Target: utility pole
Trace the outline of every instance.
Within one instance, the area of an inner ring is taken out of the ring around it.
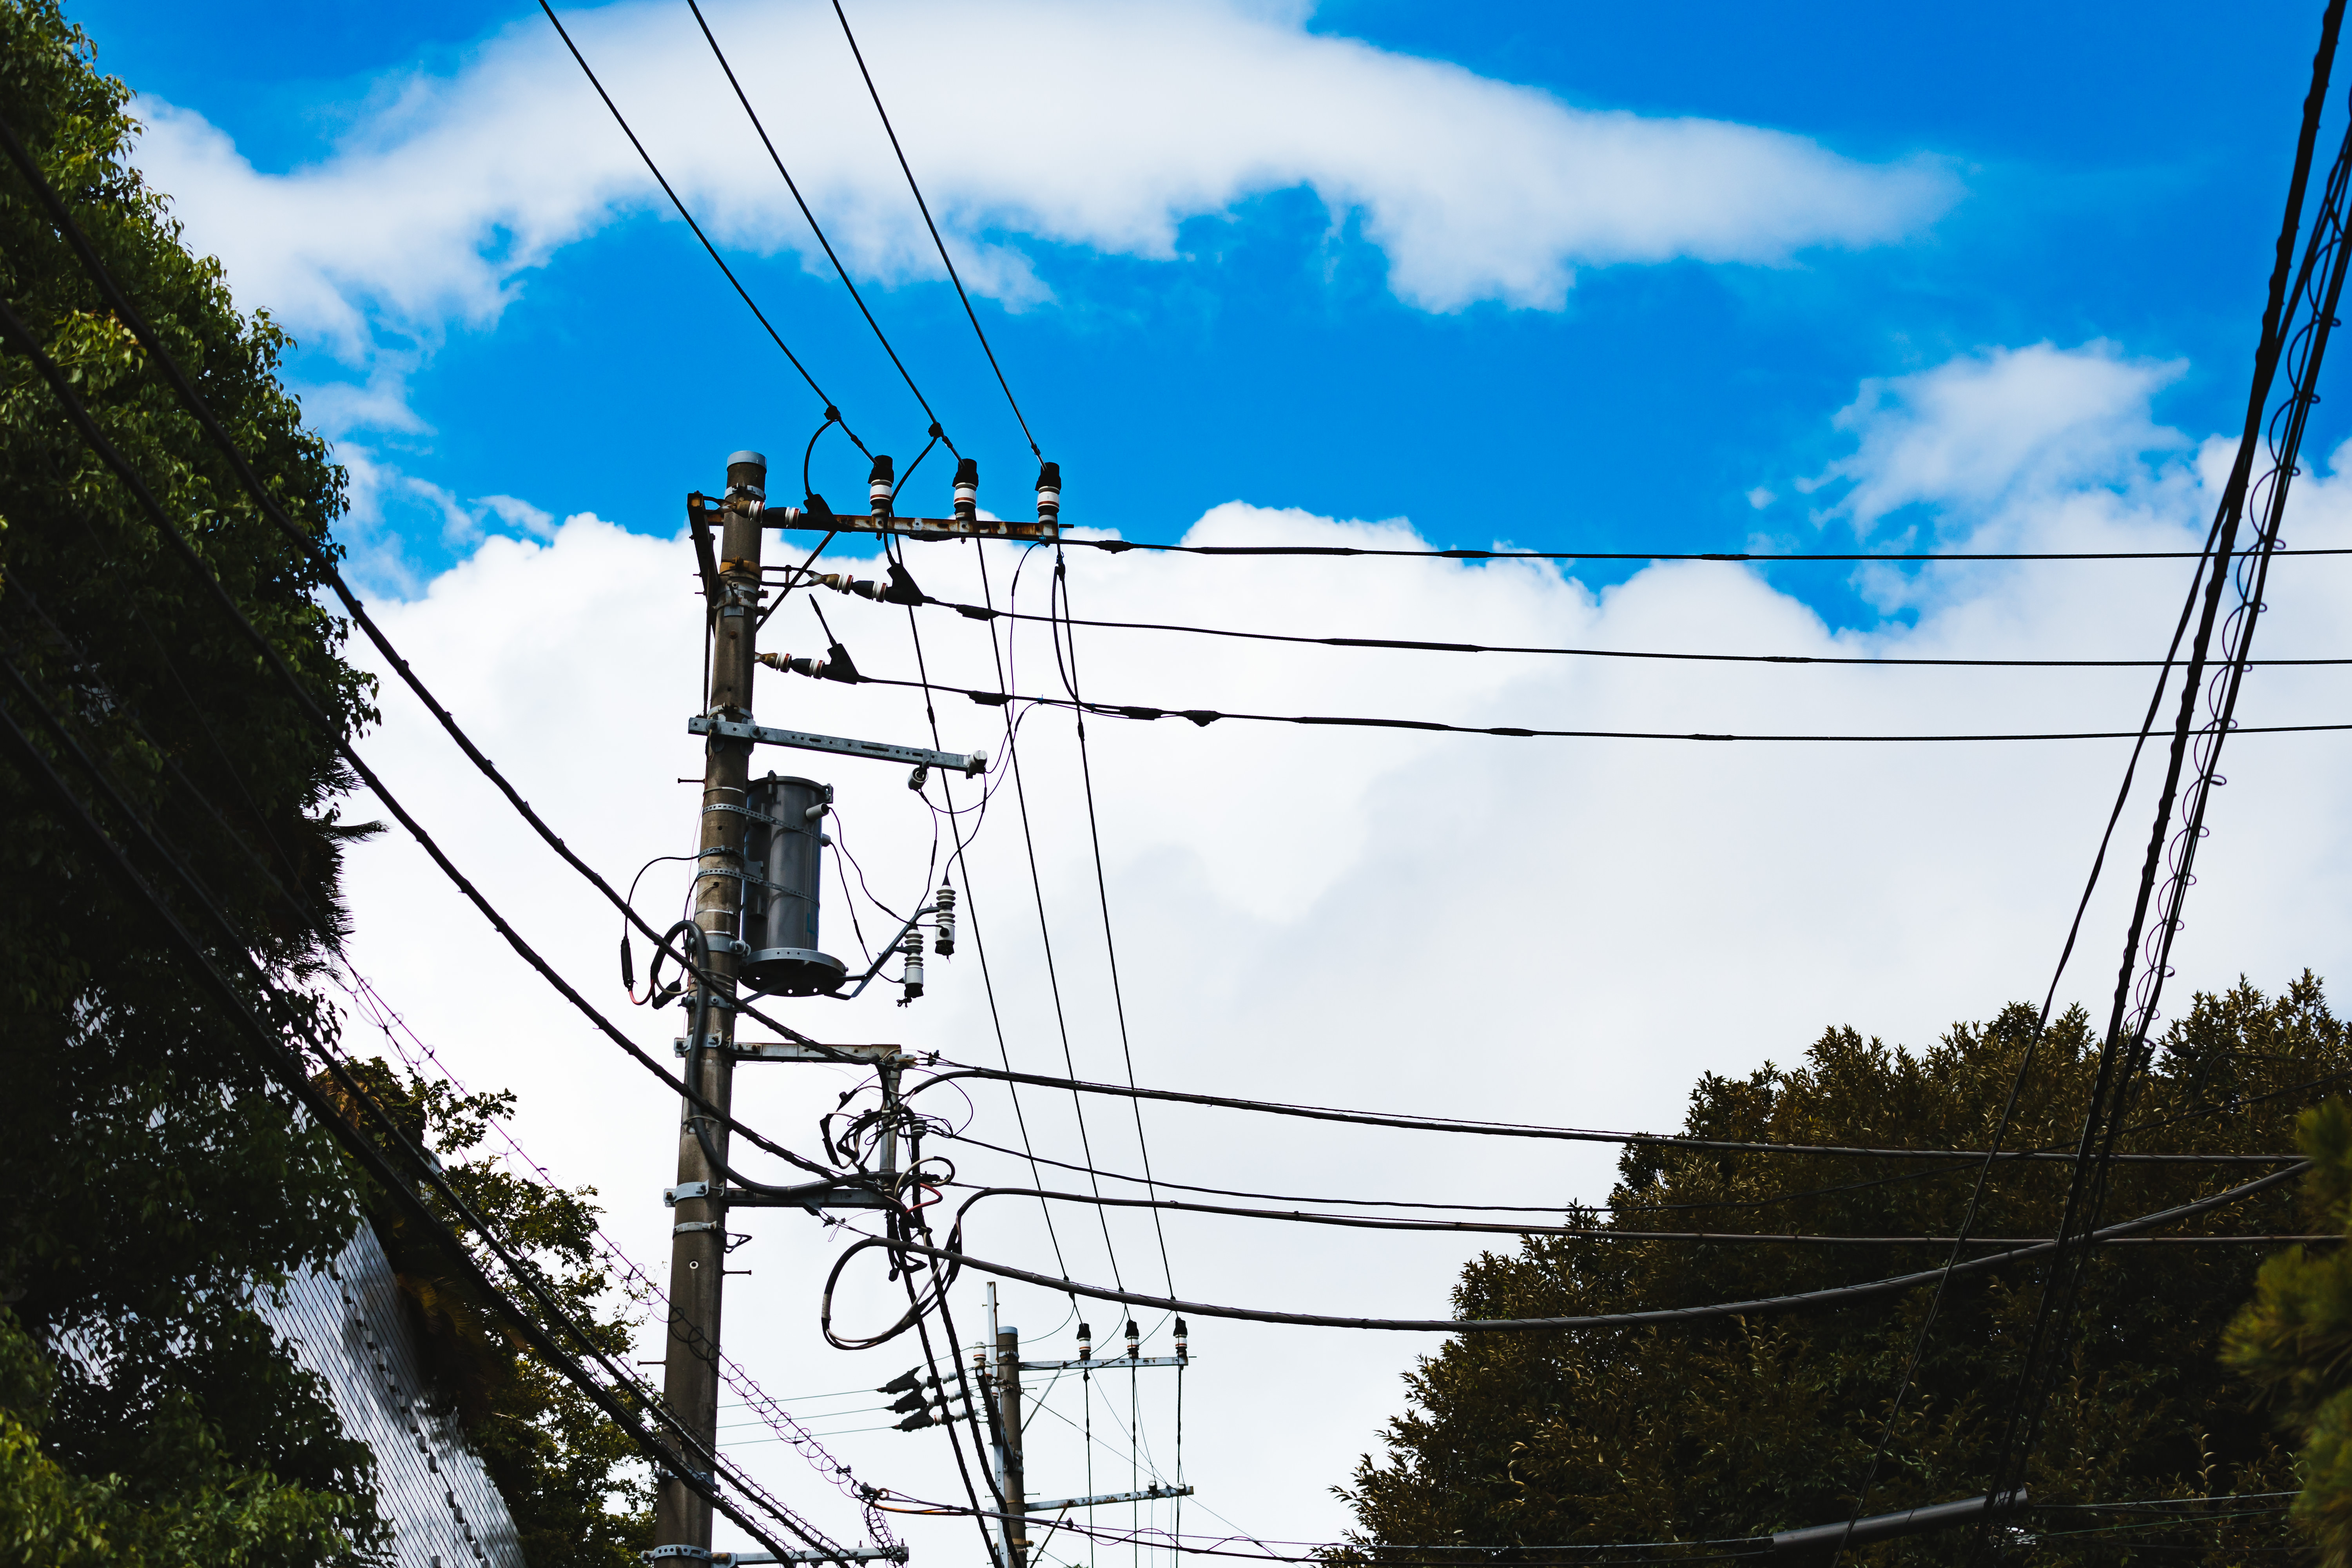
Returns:
[[[688,1119],[703,1115],[690,1101],[682,1103],[677,1169],[680,1194],[675,1208],[664,1396],[670,1412],[706,1447],[715,1448],[722,1292],[726,1252],[724,1173],[707,1155]],[[688,1041],[686,1081],[720,1114],[730,1113],[740,922],[744,889],[747,793],[752,742],[714,727],[708,736],[694,901],[696,921],[709,936],[709,1026],[716,1040]],[[711,625],[708,719],[742,726],[751,721],[767,465],[762,454],[740,450],[730,457],[716,576],[706,580]],[[658,1546],[700,1549],[671,1555],[708,1557],[713,1533],[710,1503],[678,1476],[663,1476],[658,1484],[655,1541]],[[728,1128],[714,1121],[702,1128],[723,1164],[729,1146]]]
[[[999,1327],[995,1335],[995,1399],[1003,1450],[1002,1482],[1003,1489],[1004,1535],[1006,1568],[1026,1568],[1029,1544],[1026,1536],[1023,1444],[1021,1366],[1017,1327]]]

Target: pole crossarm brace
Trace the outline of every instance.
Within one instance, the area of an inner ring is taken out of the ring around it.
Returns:
[[[1110,1371],[1128,1368],[1178,1366],[1188,1365],[1191,1358],[1187,1355],[1145,1358],[1119,1356],[1076,1360],[1039,1361],[1024,1360],[1019,1363],[1023,1371]]]
[[[884,515],[815,513],[798,508],[768,508],[761,513],[766,527],[823,532],[845,531],[895,535],[929,541],[972,537],[1049,542],[1061,540],[1059,521],[982,519],[940,519]]]
[[[702,714],[689,717],[687,729],[693,735],[728,739],[960,772],[968,776],[977,775],[989,765],[986,752],[965,754],[772,728]]]
[[[888,1208],[894,1206],[888,1197],[868,1187],[825,1181],[767,1192],[730,1186],[718,1183],[696,1182],[664,1189],[665,1205],[674,1207],[680,1202],[701,1198],[722,1207],[801,1207],[814,1215],[822,1208]]]
[[[1084,1497],[1036,1501],[1028,1505],[1027,1512],[1032,1515],[1054,1513],[1071,1509],[1166,1499],[1194,1495],[1192,1486],[1164,1487],[1156,1485],[1140,1490]]]
[[[903,1068],[919,1065],[919,1058],[896,1045],[876,1044],[809,1045],[796,1042],[736,1041],[726,1047],[739,1062],[763,1061],[830,1063],[835,1065],[856,1065]],[[674,1040],[674,1052],[682,1058],[686,1053],[686,1041],[681,1037]]]

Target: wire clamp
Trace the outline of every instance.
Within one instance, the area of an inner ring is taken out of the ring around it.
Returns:
[[[715,1189],[711,1183],[705,1181],[680,1184],[664,1190],[665,1206],[674,1207],[681,1201],[707,1198],[724,1198],[723,1188]]]
[[[673,1226],[673,1237],[695,1233],[711,1231],[716,1231],[721,1228],[721,1222],[714,1221],[697,1221],[693,1222],[680,1222]]]

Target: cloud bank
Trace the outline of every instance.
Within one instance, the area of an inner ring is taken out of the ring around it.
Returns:
[[[1100,5],[1046,0],[980,7],[919,0],[863,12],[861,40],[928,195],[977,287],[1013,305],[1043,298],[1029,250],[1043,244],[1150,259],[1177,255],[1181,226],[1269,193],[1304,187],[1384,253],[1397,296],[1423,310],[1560,307],[1580,268],[1668,261],[1777,265],[1811,247],[1878,246],[1917,233],[1957,198],[1957,182],[1934,160],[1857,163],[1800,135],[1735,123],[1587,108],[1456,67],[1307,31],[1302,18],[1215,0]],[[176,202],[192,244],[223,258],[246,306],[266,306],[356,360],[383,328],[421,337],[494,320],[530,268],[605,226],[667,205],[551,30],[535,17],[491,38],[457,73],[395,81],[326,159],[299,169],[259,172],[195,110],[142,99],[143,168]],[[861,276],[894,281],[931,278],[939,268],[844,42],[824,6],[710,5],[711,24],[823,222]],[[815,248],[688,16],[668,5],[620,4],[568,16],[584,53],[681,194],[726,246],[812,257]]]
[[[1695,1077],[1790,1060],[1832,1023],[1914,1045],[2044,986],[2125,759],[2123,742],[1838,746],[1553,742],[1101,718],[1087,732],[1134,1067],[1144,1083],[1286,1100],[1649,1130],[1673,1126]],[[1799,655],[2159,658],[2188,576],[2185,563],[1925,567],[1904,576],[1912,622],[1838,630],[1756,571],[1722,563],[1657,565],[1604,590],[1540,563],[1182,558],[1072,552],[1069,589],[1078,616],[1435,640]],[[688,548],[576,517],[538,538],[494,538],[384,620],[423,672],[571,843],[618,881],[693,832],[698,620]],[[1081,689],[1109,702],[1666,731],[1896,733],[2126,728],[2143,706],[2151,672],[1754,666],[1296,647],[1108,629],[1079,635]],[[1843,416],[1856,446],[1816,500],[1825,507],[1922,506],[1928,533],[2051,549],[2186,549],[2200,538],[2218,466],[2148,416],[2163,372],[2097,345],[1990,352],[1869,392]],[[409,846],[390,837],[353,851],[358,963],[472,1079],[523,1092],[523,1139],[566,1180],[596,1183],[624,1242],[646,1260],[666,1253],[675,1105],[525,975]],[[967,942],[919,1005],[793,1004],[790,1018],[830,1039],[894,1040],[955,1058],[1116,1080],[1125,1074],[1073,724],[1042,710],[1024,721],[1021,780],[992,794],[967,868]],[[1328,1493],[1403,1397],[1395,1375],[1423,1345],[1400,1338],[1194,1321],[1185,1414],[1188,1528],[1326,1540],[1345,1522]],[[2166,1011],[2243,973],[2273,988],[2306,963],[2352,986],[2351,854],[2336,805],[2352,742],[2326,734],[2234,740]],[[1339,1130],[1155,1105],[1144,1116],[1161,1178],[1257,1191],[1561,1205],[1606,1192],[1608,1152]],[[1193,1300],[1379,1315],[1438,1316],[1469,1242],[1170,1217],[1167,1273]],[[589,994],[618,1005],[614,917],[523,834],[392,686],[370,754],[492,895]],[[915,1358],[830,1352],[813,1331],[817,1285],[848,1236],[801,1215],[755,1211],[729,1307],[730,1340],[779,1394],[873,1388]],[[1007,1201],[982,1207],[967,1237],[977,1255],[1158,1291],[1159,1238],[1130,1213],[1109,1221]],[[794,755],[761,761],[837,784],[840,840],[893,904],[936,882],[930,819],[896,769]],[[762,675],[761,717],[831,733],[929,743],[925,710],[911,693]],[[2329,559],[2294,558],[2273,573],[2261,652],[2342,657],[2352,581]],[[951,683],[992,688],[1000,649],[1022,690],[1060,689],[1048,645],[929,610],[919,616],[927,668]],[[923,1498],[961,1496],[938,1433],[905,1436],[870,1416],[827,1426],[862,1477]],[[1412,545],[1408,523],[1343,521],[1233,503],[1201,519],[1194,541]],[[851,1080],[817,1067],[745,1069],[741,1112],[796,1141]],[[2334,669],[2269,668],[2248,681],[2247,724],[2352,720],[2352,691]],[[1029,1429],[1031,1485],[1049,1496],[1087,1490],[1075,1391],[1061,1386]],[[832,598],[825,612],[864,670],[914,673],[905,611]],[[2291,522],[2298,544],[2352,544],[2352,480],[2309,462]],[[730,1433],[778,1495],[847,1528],[838,1500],[754,1426]],[[2101,998],[2129,888],[2107,882],[2061,999]],[[1003,1313],[1047,1354],[1070,1353],[1070,1306],[1045,1291],[1006,1287]],[[1025,1093],[1019,1108],[1040,1154],[1076,1162],[1083,1134],[1066,1098]],[[909,545],[917,580],[941,597],[981,596],[972,549]],[[935,1107],[990,1142],[1020,1143],[1012,1104],[978,1086]],[[1140,1171],[1129,1110],[1090,1105],[1083,1135],[1101,1167]],[[1041,608],[1050,561],[990,552],[994,601]],[[943,743],[1003,752],[1003,711],[941,699]],[[853,1270],[836,1310],[856,1325],[895,1314],[887,1283]],[[1027,1180],[1021,1163],[948,1142],[964,1181]],[[971,1551],[967,1524],[910,1520],[925,1562]],[[814,652],[824,633],[791,605],[765,646]],[[824,944],[855,955],[851,906],[828,884]],[[639,902],[649,915],[675,907],[685,879],[656,866]],[[1167,1468],[1165,1390],[1142,1385],[1147,1435]],[[658,1051],[676,1016],[633,1014],[638,1038]],[[1095,1490],[1125,1489],[1127,1470],[1097,1453]],[[956,1304],[967,1342],[980,1315],[976,1280]],[[884,935],[883,916],[860,900],[863,942]],[[1089,1308],[1099,1345],[1119,1315]]]

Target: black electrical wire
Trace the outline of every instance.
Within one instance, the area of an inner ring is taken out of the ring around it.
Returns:
[[[1137,1081],[1113,929],[1083,710],[1075,714],[1076,741],[1109,976],[1128,1086],[1135,1088]],[[1066,563],[1057,549],[1049,598],[1049,610],[1062,617],[1060,626],[1048,628],[1066,688],[1074,700],[1080,700],[1075,640],[1065,630],[1069,624]],[[1148,1189],[1153,1170],[1139,1098],[1129,1100]],[[1150,1212],[1168,1294],[1176,1294],[1164,1231],[1156,1208]]]
[[[2342,228],[2347,189],[2352,189],[2352,129],[2347,130],[2312,227],[2290,297],[2309,303],[2309,321],[2289,340],[2282,323],[2287,293],[2280,288],[2299,228],[2299,210],[2345,3],[2331,0],[2325,16],[2285,226],[2281,235],[2244,431],[2218,520],[2220,533],[2117,979],[2111,1015],[2080,1137],[2080,1153],[2059,1223],[2062,1255],[2045,1279],[1999,1446],[1995,1475],[2021,1474],[2039,1435],[2040,1422],[2061,1363],[2085,1261],[2083,1251],[2065,1252],[2063,1237],[2095,1226],[2105,1204],[2112,1151],[2137,1087],[2169,960],[2222,747],[2230,734],[2269,569],[2324,356],[2352,256]],[[2254,457],[2267,421],[2272,465],[2250,554],[2254,559],[2250,581],[2242,563],[2237,579],[2241,605],[2222,627],[2221,666],[2209,689],[2202,678],[2240,524],[2245,518]],[[2276,413],[2270,412],[2268,388],[2273,373],[2299,343],[2304,352],[2289,370],[2289,394]],[[2194,732],[2200,742],[2176,837],[2170,818]],[[2151,900],[2161,904],[2142,966],[2142,939]],[[2173,847],[2171,871],[2159,896],[2156,884],[2168,840]],[[2196,723],[2199,697],[2208,699],[2208,720]],[[2309,293],[2325,267],[2324,299]]]
[[[540,0],[541,6],[566,47],[671,204],[772,340],[825,407],[829,416],[837,417],[837,407],[801,360],[795,355],[675,191],[583,55],[548,1]],[[844,421],[841,427],[861,452],[867,452],[864,443]]]
[[[973,881],[966,853],[968,837],[955,814],[950,780],[941,777],[941,789],[954,848],[951,864],[961,877],[964,914],[980,964],[993,1032],[1004,1069],[1011,1070],[1009,1049],[973,895]],[[1042,1185],[1036,1157],[1016,1087],[1009,1091],[1017,1130],[1029,1162],[1034,1181]],[[1061,1249],[1050,1206],[1041,1203],[1040,1208],[1057,1268],[1065,1274],[1070,1272]],[[992,626],[990,640],[1000,691],[1009,693],[1003,653]],[[975,552],[983,599],[991,598],[984,552]],[[1008,721],[1005,750],[1009,753],[1017,742],[1013,726]]]
[[[56,362],[45,352],[12,307],[0,300],[0,335],[14,341],[45,379],[86,444],[120,478],[166,544],[293,695],[307,719],[327,737],[361,779],[516,952],[621,1049],[706,1112],[717,1113],[714,1107],[642,1049],[565,981],[458,869],[360,755],[342,731],[318,705],[276,648],[251,622],[165,514],[159,500],[127,459],[102,433]],[[729,1126],[769,1152],[818,1173],[832,1173],[728,1117]],[[599,885],[625,910],[626,903],[598,878]],[[640,928],[659,940],[653,928],[637,920]]]
[[[371,616],[335,565],[333,556],[289,517],[194,387],[166,345],[114,280],[89,239],[9,123],[0,117],[0,144],[37,195],[90,279],[229,464],[256,506],[309,558],[358,626],[474,765],[496,787],[543,842],[658,945],[661,938],[612,886],[555,834],[433,694]],[[159,505],[100,432],[56,365],[11,311],[12,330],[84,437],[138,495],[167,541],[240,628],[310,720],[330,736],[443,869],[513,945],[520,941],[382,787],[275,649],[268,645],[178,533],[163,523]],[[738,1011],[804,1045],[816,1043],[737,998]],[[605,1033],[675,1088],[677,1082],[590,1010]],[[518,950],[578,1006],[588,1007],[526,945]],[[736,1127],[766,1148],[755,1131]]]
[[[1446,1333],[1550,1331],[1606,1329],[1693,1321],[1832,1305],[1900,1292],[1933,1283],[1948,1275],[1968,1274],[2046,1256],[2057,1251],[2057,1242],[2028,1246],[1939,1268],[1879,1279],[1780,1296],[1688,1307],[1555,1318],[1408,1320],[1283,1312],[1158,1297],[1057,1279],[973,1257],[954,1245],[945,1248],[868,1237],[844,1251],[835,1273],[859,1252],[880,1247],[1069,1294],[1192,1315],[1298,1326]],[[2101,1242],[2195,1216],[2291,1182],[2311,1168],[2307,1161],[2206,1197],[2109,1226],[2090,1233]]]
[[[486,1276],[468,1250],[376,1145],[330,1104],[246,999],[22,730],[4,705],[0,705],[0,732],[29,775],[56,798],[67,820],[153,914],[161,931],[250,1047],[255,1059],[427,1233],[435,1237],[506,1322],[551,1369],[582,1390],[655,1463],[682,1474],[689,1487],[772,1552],[782,1554],[785,1549],[667,1445],[643,1426],[610,1387],[595,1379],[537,1322]],[[557,1303],[545,1297],[530,1268],[508,1257],[494,1231],[482,1229],[484,1239],[551,1317],[596,1354],[596,1346]],[[165,863],[187,874],[52,716],[49,724]],[[421,1157],[415,1163],[460,1213],[471,1214],[469,1207]],[[382,1113],[330,1057],[326,1064],[356,1101]],[[46,715],[11,664],[6,668],[13,683]],[[230,926],[231,946],[253,963],[240,936]],[[405,1142],[397,1126],[384,1118],[388,1136]],[[832,1544],[807,1531],[807,1543],[819,1548]],[[653,1412],[671,1420],[656,1403]]]
[[[1068,1089],[1073,1092],[1149,1100],[1305,1119],[1426,1131],[1602,1143],[1631,1144],[1706,1152],[1973,1161],[1987,1157],[1988,1151],[1916,1149],[1737,1141],[1425,1116],[1409,1116],[1128,1086],[1015,1072],[945,1061],[946,1068],[907,1090],[906,1099],[939,1084],[971,1079]],[[2301,1153],[2253,1154],[2186,1152],[2125,1152],[2113,1158],[2132,1163],[2249,1165],[2303,1163]],[[2078,1156],[2069,1150],[1995,1151],[1990,1156],[2002,1162],[2073,1163]]]
[[[565,1330],[617,1385],[636,1389],[631,1376],[549,1296],[537,1274],[513,1253],[488,1221],[457,1193],[360,1084],[332,1049],[307,1026],[303,1028],[322,1064],[354,1104],[364,1109],[389,1142],[404,1152],[430,1183],[478,1235],[550,1317]],[[0,656],[0,669],[45,726],[188,889],[243,959],[253,981],[268,994],[271,989],[245,939],[220,903],[161,831],[124,798],[111,775],[87,751],[26,682],[11,659]],[[278,882],[273,870],[260,856],[232,835],[231,840],[307,927],[331,948],[334,934]],[[729,1478],[813,1546],[830,1545],[818,1532],[738,1474]],[[657,1405],[654,1407],[685,1441],[715,1465],[716,1455]],[[215,805],[190,784],[185,786],[217,821],[226,826]],[[149,736],[134,708],[120,713],[142,737]],[[70,653],[78,654],[61,630],[56,633]],[[165,754],[175,777],[186,782]],[[693,932],[698,950],[701,933]]]
[[[1612,1242],[1897,1247],[1959,1245],[2008,1247],[2056,1244],[2052,1237],[1850,1236],[1799,1233],[1667,1232],[1479,1221],[1438,1220],[1253,1208],[1155,1198],[1120,1198],[1029,1187],[978,1186],[958,1210],[959,1219],[982,1199],[998,1196],[1039,1197],[1049,1201],[1200,1214],[1284,1223],[1409,1232],[1557,1237]],[[2117,1237],[2106,1245],[2284,1245],[2345,1241],[2341,1233],[2160,1237]],[[976,1184],[958,1182],[944,1184],[960,1187]]]
[[[952,454],[961,457],[951,438],[947,437],[938,417],[864,299],[796,184],[699,8],[698,0],[688,0],[689,9],[774,165],[834,268],[893,364],[931,423],[933,439],[944,441]],[[899,482],[911,476],[914,464]]]
[[[1826,552],[1710,552],[1401,549],[1341,546],[1221,546],[1154,543],[1109,539],[1062,537],[1056,542],[1117,553],[1133,550],[1211,556],[1309,557],[1619,562],[1803,563],[1969,563],[2197,560],[2203,553],[2196,551]],[[2326,556],[2352,554],[2352,547],[2279,549],[2281,555]],[[917,527],[900,531],[921,534]]]
[[[1160,632],[1299,645],[1397,651],[1569,657],[1612,659],[1830,666],[2030,668],[2147,668],[2163,667],[2163,659],[2087,659],[1769,655],[1615,649],[1573,646],[1493,645],[1449,641],[1361,637],[1320,637],[1161,622],[1079,618],[1071,616],[1001,610],[928,596],[925,605],[952,610],[966,619],[983,620],[997,618],[1043,622],[1066,626]],[[2249,668],[2352,665],[2352,658],[2266,659],[2249,663]]]
[[[979,321],[969,297],[923,196],[839,0],[834,0],[834,8],[908,183],[976,335],[1033,454],[1042,459],[1041,451]]]
[[[2140,731],[1915,733],[1736,733],[1465,725],[1433,721],[1357,716],[1286,715],[1201,709],[1175,709],[1028,696],[1008,699],[1001,693],[861,674],[861,683],[955,692],[982,706],[1000,706],[1012,700],[1027,705],[1078,710],[1097,715],[1145,721],[1179,717],[1203,728],[1221,720],[1310,726],[1355,728],[1517,738],[1624,740],[1707,742],[1903,744],[1913,743],[2064,742],[2139,739]],[[2352,722],[2233,726],[2232,734],[2305,733],[2352,731]]]
[[[1066,1082],[1076,1084],[1075,1061],[1045,902],[1019,750],[1009,733],[1004,763],[1010,772],[1038,919],[1039,931],[1062,1051],[1070,1077]],[[1090,1167],[1095,1163],[1080,1090],[1073,1087],[1071,1092],[1084,1161]],[[1105,1213],[1097,1209],[1097,1216],[1115,1283],[1124,1284]],[[1015,1075],[1006,1071],[1003,1081],[1031,1081],[1035,1075]],[[1049,1080],[1037,1080],[1046,1087],[1059,1087]],[[1018,572],[1011,592],[1017,594]]]

